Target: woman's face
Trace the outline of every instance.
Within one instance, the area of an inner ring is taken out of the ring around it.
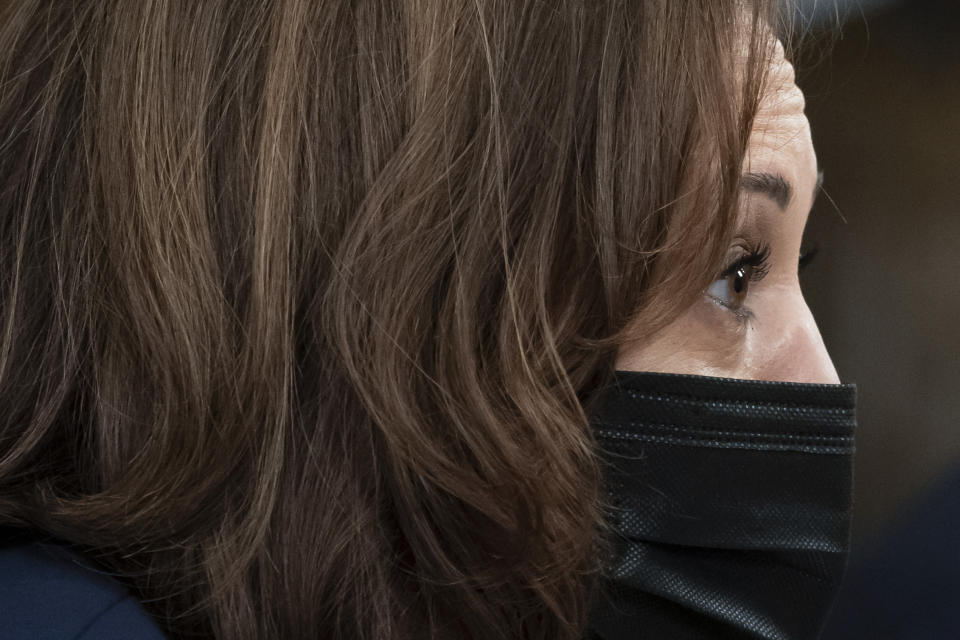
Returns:
[[[784,58],[783,47],[778,45],[767,93],[761,102],[744,160],[738,229],[723,265],[718,265],[719,279],[710,286],[701,299],[660,332],[644,343],[624,346],[617,354],[616,369],[696,374],[736,378],[826,383],[840,382],[800,288],[798,270],[803,232],[818,186],[818,170],[802,93],[795,83],[793,66]]]

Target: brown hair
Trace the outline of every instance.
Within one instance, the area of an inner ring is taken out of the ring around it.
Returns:
[[[762,25],[778,23],[773,3],[753,2],[746,83],[738,82],[738,0],[637,0],[530,2],[510,0],[268,0],[250,1],[21,0],[0,5],[0,519],[70,543],[127,583],[167,632],[178,637],[261,638],[579,638],[607,548],[602,480],[584,405],[608,378],[629,325],[656,328],[710,281],[730,239],[740,168],[770,46]],[[714,162],[693,162],[699,148]],[[689,193],[680,187],[697,170]]]

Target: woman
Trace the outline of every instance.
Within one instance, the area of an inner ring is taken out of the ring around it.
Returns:
[[[848,511],[852,389],[840,385],[799,289],[800,238],[818,179],[801,96],[771,28],[782,23],[777,5],[729,0],[523,2],[484,0],[181,2],[18,0],[0,8],[0,158],[2,350],[0,354],[0,519],[16,537],[3,553],[21,581],[3,591],[11,628],[54,626],[82,637],[351,638],[814,637],[842,566]],[[68,616],[50,601],[74,602],[75,593],[39,579],[42,564],[108,594]],[[86,564],[50,560],[53,549]]]

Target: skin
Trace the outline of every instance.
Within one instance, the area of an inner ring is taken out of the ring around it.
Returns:
[[[803,232],[816,191],[817,162],[805,109],[804,96],[795,83],[794,68],[785,58],[780,44],[771,63],[771,75],[752,131],[742,171],[781,174],[792,186],[792,197],[784,210],[767,195],[744,190],[741,194],[737,238],[723,265],[718,265],[718,272],[743,253],[744,239],[769,246],[769,272],[761,280],[749,282],[743,306],[750,317],[745,320],[706,295],[646,342],[626,345],[617,352],[616,369],[693,374],[748,379],[825,383],[839,383],[839,378],[801,291],[797,268]]]

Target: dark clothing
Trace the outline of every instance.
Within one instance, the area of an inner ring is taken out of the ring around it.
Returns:
[[[851,555],[851,563],[834,608],[820,640],[955,640],[960,637],[960,488],[960,464],[939,478],[931,490],[903,514],[882,540],[868,551]]]
[[[119,583],[61,545],[50,543],[21,541],[0,546],[0,640],[161,640],[165,637],[137,600]]]

